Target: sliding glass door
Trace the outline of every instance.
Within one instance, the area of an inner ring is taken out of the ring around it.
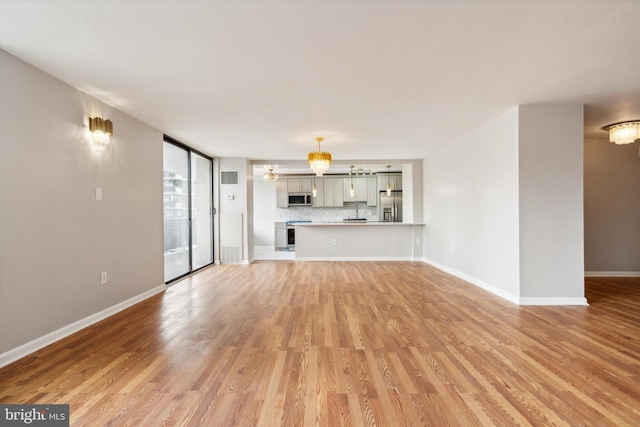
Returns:
[[[192,266],[194,270],[201,268],[213,262],[213,252],[212,237],[213,233],[212,212],[213,207],[212,200],[212,161],[198,154],[191,152],[191,168],[192,198],[191,202],[192,224],[191,234],[192,244]]]
[[[165,136],[163,156],[164,227],[164,258],[165,282],[169,282],[210,264],[213,262],[212,203],[212,160]]]

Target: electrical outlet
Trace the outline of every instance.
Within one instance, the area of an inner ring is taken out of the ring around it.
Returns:
[[[332,240],[333,245],[337,245],[338,243],[337,239],[333,239],[333,242]]]
[[[104,285],[105,284],[107,284],[107,272],[101,272],[100,277],[100,283]]]

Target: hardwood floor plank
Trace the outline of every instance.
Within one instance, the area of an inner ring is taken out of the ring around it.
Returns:
[[[247,266],[213,266],[174,285],[167,290],[14,363],[0,369],[0,403],[69,403],[72,426],[208,425],[311,426],[394,426],[555,425],[637,426],[640,415],[640,278],[587,278],[584,285],[589,307],[519,307],[425,264],[416,262],[278,262],[257,262]]]

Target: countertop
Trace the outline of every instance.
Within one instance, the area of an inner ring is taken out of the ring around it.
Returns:
[[[367,225],[374,226],[407,226],[424,225],[424,223],[385,222],[377,221],[337,221],[335,222],[320,222],[300,223],[294,224],[297,226],[305,226],[303,227],[312,226],[350,226],[354,225],[359,226],[363,226]]]

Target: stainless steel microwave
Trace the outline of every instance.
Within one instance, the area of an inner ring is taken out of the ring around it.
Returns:
[[[311,206],[311,194],[307,193],[290,193],[288,196],[288,206]]]

